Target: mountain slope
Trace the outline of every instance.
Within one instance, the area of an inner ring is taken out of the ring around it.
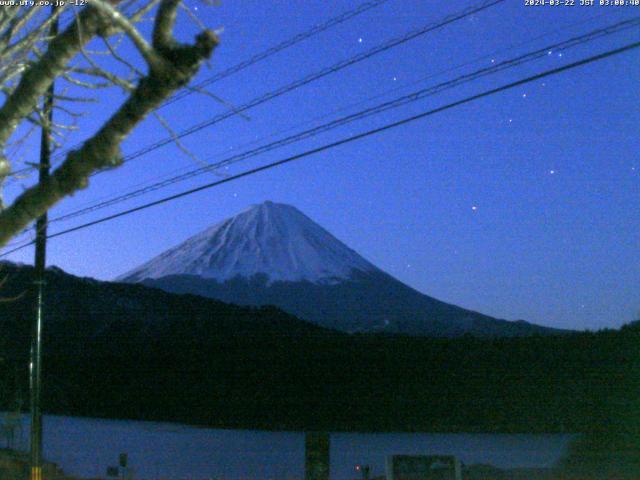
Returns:
[[[470,334],[480,336],[517,336],[555,333],[555,330],[530,324],[524,321],[512,322],[497,319],[434,299],[411,288],[376,267],[341,242],[294,207],[266,201],[207,229],[119,278],[123,282],[137,282],[175,293],[192,293],[241,305],[275,305],[294,315],[322,326],[347,332],[378,332],[449,337]]]

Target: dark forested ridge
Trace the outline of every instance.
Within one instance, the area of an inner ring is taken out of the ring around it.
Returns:
[[[558,336],[482,339],[469,336],[453,339],[363,334],[350,335],[323,329],[299,320],[275,308],[239,307],[190,295],[176,295],[137,285],[117,284],[80,279],[54,269],[48,271],[44,370],[46,411],[61,414],[177,421],[211,426],[306,430],[419,431],[572,432],[591,431],[603,428],[637,429],[640,391],[640,325],[634,323],[620,330]],[[0,397],[7,408],[18,390],[27,393],[27,363],[30,304],[27,297],[0,303]],[[31,268],[5,265],[2,270],[9,278],[2,290],[4,298],[18,295],[30,282]]]

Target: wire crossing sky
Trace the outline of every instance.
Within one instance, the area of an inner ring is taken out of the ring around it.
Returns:
[[[242,153],[234,155],[223,160],[208,165],[123,194],[105,201],[53,218],[49,223],[70,219],[120,203],[194,177],[223,167],[280,147],[318,134],[366,117],[375,114],[410,103],[418,101],[426,97],[484,76],[498,72],[547,55],[549,50],[562,51],[577,45],[632,27],[640,27],[640,18],[635,18],[602,28],[564,42],[553,44],[529,53],[476,71],[470,74],[466,74],[428,88],[422,89],[364,110],[332,121],[319,126]]]
[[[51,218],[82,211],[83,221],[58,230],[58,234],[132,209],[110,201],[140,190],[149,204],[215,183],[217,187],[63,236],[50,244],[50,262],[74,274],[110,279],[212,224],[264,199],[293,204],[382,269],[430,296],[500,318],[519,319],[562,328],[616,327],[640,315],[639,281],[640,188],[637,127],[640,114],[637,84],[640,72],[635,50],[547,77],[534,77],[636,43],[640,37],[637,21],[640,8],[531,8],[512,1],[478,9],[492,2],[387,0],[335,24],[331,20],[360,8],[352,3],[299,2],[267,5],[251,1],[209,8],[193,3],[205,24],[224,27],[221,45],[210,68],[195,81],[236,108],[356,58],[362,60],[252,106],[246,119],[200,93],[180,94],[161,111],[178,134],[226,115],[224,122],[214,123],[181,138],[182,149],[172,143],[148,152],[118,169],[93,177],[90,188],[51,211]],[[166,132],[151,118],[126,142],[126,158],[166,141]],[[208,85],[218,74],[328,23],[328,27]],[[433,31],[367,57],[368,52],[465,12],[464,16]],[[305,152],[316,152],[303,161],[256,175],[244,174]],[[435,110],[432,118],[354,141],[359,136]],[[7,257],[13,261],[33,262],[28,247]],[[215,172],[201,164],[194,168],[195,156],[222,167]],[[87,132],[99,124],[99,104],[87,125]],[[33,179],[23,179],[11,185],[15,194]],[[510,89],[477,100],[477,96],[509,85]],[[193,31],[187,23],[183,24],[185,39]],[[344,141],[340,148],[323,148]],[[157,183],[163,188],[144,190]],[[106,101],[119,101],[116,93]]]
[[[386,131],[462,105],[474,101],[553,75],[614,56],[640,47],[640,41],[561,67],[540,73],[535,75],[464,99],[384,126],[379,128],[348,137],[326,145],[232,176],[225,179],[210,183],[124,211],[68,229],[48,235],[47,239],[55,238],[87,228],[172,201],[236,180],[268,170],[294,161],[374,135],[382,133]],[[6,256],[36,242],[29,242],[0,256]]]

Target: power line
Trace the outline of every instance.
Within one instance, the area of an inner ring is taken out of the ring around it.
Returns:
[[[390,0],[371,0],[361,4],[353,9],[347,11],[311,28],[262,51],[243,61],[230,67],[191,87],[191,90],[184,90],[176,94],[163,103],[159,108],[175,102],[192,94],[196,90],[212,84],[241,71],[284,50],[347,21],[355,17],[381,5]],[[81,146],[81,142],[54,156],[57,160],[70,151]],[[17,175],[31,171],[35,167],[26,167],[11,173]]]
[[[448,72],[453,71],[481,60],[487,58],[494,56],[505,51],[509,51],[520,46],[525,45],[540,38],[580,25],[590,22],[605,15],[606,14],[602,13],[583,20],[570,24],[560,29],[556,29],[535,37],[527,41],[478,57],[473,60],[466,62],[430,75],[418,81],[408,84],[403,87],[397,88],[355,103],[345,108],[340,108],[332,113],[337,113],[346,109],[366,102],[378,98],[394,91],[397,91],[410,85],[413,85]],[[346,16],[351,12],[353,17],[356,11],[361,12],[368,10],[364,8],[366,4],[364,4],[359,7],[351,11],[329,20],[327,24],[333,21],[337,23],[338,19]],[[54,156],[56,158],[60,158],[71,150],[80,147],[82,143],[79,143]],[[12,172],[12,175],[17,175],[28,172],[34,169],[34,167],[31,166]],[[204,82],[208,84],[218,80],[214,76]],[[241,63],[226,70],[233,70],[245,62],[241,62]],[[326,114],[314,119],[315,120],[326,118],[327,114]],[[377,4],[376,5],[389,0],[384,0],[380,2],[372,2]],[[291,130],[292,126],[283,131],[285,132]],[[268,49],[269,50],[277,48],[277,45]],[[9,182],[15,181],[15,176],[13,179],[9,179]],[[301,125],[307,124],[312,122],[303,122]],[[253,144],[258,143],[254,141],[248,144]],[[293,39],[291,39],[281,43],[289,42]],[[255,56],[262,56],[261,52]],[[306,35],[302,33],[297,36]],[[270,137],[276,135],[271,133]],[[187,95],[188,95],[194,92],[188,92]],[[202,85],[198,84],[195,88]],[[309,31],[315,30],[315,27]]]
[[[243,153],[234,155],[216,163],[175,176],[171,176],[163,180],[146,186],[73,211],[50,220],[52,222],[66,220],[108,207],[157,190],[173,184],[239,161],[256,156],[260,154],[330,130],[337,127],[356,120],[430,96],[452,87],[498,71],[513,67],[547,54],[547,50],[552,51],[564,50],[601,37],[619,32],[637,26],[640,16],[629,20],[624,20],[592,31],[559,43],[552,44],[540,49],[454,79],[407,95],[311,129],[299,133]],[[430,75],[423,80],[438,76],[443,73],[463,67],[485,58],[494,57],[502,51],[508,51],[536,40],[543,37],[565,29],[555,30],[535,37],[529,41],[488,54],[475,59]],[[567,27],[573,27],[602,16],[598,15],[585,21],[577,22]],[[25,241],[18,240],[9,244],[4,248],[22,244]],[[384,94],[369,98],[371,100],[384,95]]]
[[[330,66],[255,98],[231,111],[224,112],[175,134],[164,138],[126,156],[123,162],[128,162],[199,131],[261,104],[274,99],[299,88],[355,64],[408,42],[418,37],[485,10],[491,7],[504,2],[506,0],[487,0],[479,5],[467,8],[459,12],[446,16],[441,20],[427,24],[418,29],[412,30],[402,36],[394,38],[375,47],[365,52],[361,53]]]
[[[451,109],[519,86],[608,58],[640,47],[640,42],[635,42],[585,59],[552,69],[465,98],[392,123],[315,148],[265,165],[248,170],[230,177],[194,188],[145,204],[49,235],[47,238],[55,238],[140,211],[162,204],[211,188],[289,163],[325,151],[378,134],[383,132]],[[0,255],[0,258],[27,247],[34,242],[30,242]]]
[[[421,89],[394,99],[295,134],[238,154],[233,155],[213,164],[203,167],[175,176],[109,199],[51,219],[49,223],[70,219],[117,204],[214,170],[258,155],[301,140],[309,138],[355,121],[418,101],[441,92],[489,75],[495,74],[503,71],[546,56],[549,51],[565,51],[570,48],[581,45],[599,38],[632,28],[640,26],[640,16],[632,19],[621,21],[616,23],[561,42],[555,43],[508,60],[475,71],[435,85],[430,87]]]
[[[377,0],[364,3],[354,9],[332,18],[325,22],[265,50],[253,56],[246,60],[226,69],[191,87],[192,90],[183,90],[164,102],[163,107],[180,100],[185,97],[195,93],[193,89],[200,89],[219,81],[269,57],[304,40],[324,31],[331,28],[384,3],[389,0]]]
[[[479,62],[489,58],[493,61],[498,55],[528,44],[540,39],[592,21],[606,15],[605,13],[601,13],[580,21],[569,24],[561,28],[548,31],[522,42],[488,53],[428,75],[418,80],[403,84],[395,88],[385,91],[331,111],[270,134],[259,139],[246,142],[236,146],[240,148],[255,145],[268,138],[272,138],[291,131],[298,127],[302,127],[324,119],[334,114],[340,113],[383,97],[392,93],[400,91],[428,80]],[[184,167],[178,170],[147,181],[139,182],[131,187],[153,186],[162,179],[162,181],[174,179],[177,173],[190,170]],[[89,208],[105,201],[115,200],[107,194],[94,200],[83,204]],[[206,171],[214,171],[218,167],[218,163],[205,166]],[[227,153],[227,151],[210,156],[207,160],[211,161]],[[117,199],[132,192],[126,192],[116,197]],[[59,216],[56,220],[62,220]],[[193,172],[189,171],[185,175]],[[69,215],[76,213],[70,212]]]
[[[475,58],[431,74],[418,80],[369,97],[351,104],[334,110],[311,119],[283,129],[266,136],[258,140],[242,143],[238,148],[259,144],[261,140],[274,137],[280,134],[289,132],[297,127],[305,126],[328,117],[333,114],[340,113],[395,92],[402,90],[425,81],[479,62],[488,58],[493,58],[502,53],[510,51],[522,46],[527,45],[537,40],[595,20],[606,14],[602,13],[583,20],[569,24],[559,29],[551,30],[520,43],[506,47],[490,53],[484,54]],[[50,223],[69,219],[136,197],[138,192],[147,189],[154,191],[162,187],[164,182],[169,182],[173,180],[181,181],[183,174],[187,178],[198,175],[201,169],[188,171],[187,167],[178,170],[147,181],[137,183],[131,187],[142,187],[131,192],[126,192],[115,197],[105,195],[94,200],[83,204],[79,209],[62,215],[51,220]],[[222,164],[231,159],[226,159],[207,166],[202,169],[204,173],[220,168]],[[24,240],[16,240],[4,246],[7,248],[24,243]],[[206,159],[210,161],[227,153],[224,151]],[[27,227],[20,235],[30,231]],[[177,176],[177,172],[186,172]]]
[[[148,145],[124,157],[123,162],[128,162],[143,156],[151,152],[185,137],[209,127],[245,111],[274,99],[308,84],[355,64],[408,42],[418,37],[463,19],[506,1],[507,0],[486,0],[477,6],[468,7],[456,13],[448,15],[438,21],[429,23],[417,29],[412,30],[399,37],[393,38],[367,51],[348,58],[330,66],[255,98],[230,111],[226,111],[200,123]],[[79,144],[55,156],[56,159],[60,159]],[[93,176],[99,174],[106,170],[95,172]]]

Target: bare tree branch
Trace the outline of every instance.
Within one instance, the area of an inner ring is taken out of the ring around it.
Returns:
[[[90,7],[83,10],[75,21],[66,30],[51,41],[46,52],[38,62],[30,66],[21,78],[19,84],[0,109],[0,146],[3,146],[17,127],[20,121],[34,111],[40,98],[47,90],[55,78],[62,74],[66,66],[78,52],[82,46],[98,33],[101,27],[104,28],[102,19],[95,8]]]
[[[147,42],[142,35],[130,21],[109,3],[101,0],[97,0],[93,5],[104,14],[116,25],[127,34],[148,64],[153,65],[161,61],[157,53]]]
[[[64,74],[72,58],[82,50],[91,37],[114,32],[113,23],[105,22],[105,18],[118,22],[116,26],[127,33],[148,63],[148,73],[143,76],[125,101],[102,127],[79,148],[68,153],[64,161],[52,174],[49,179],[28,189],[9,206],[0,212],[0,246],[5,245],[10,238],[22,230],[35,218],[41,215],[62,199],[87,186],[91,175],[100,170],[117,166],[122,162],[120,147],[122,142],[143,119],[175,91],[186,85],[197,72],[201,64],[209,58],[218,43],[218,38],[212,31],[206,30],[198,35],[193,44],[181,44],[174,39],[173,32],[179,0],[162,0],[156,14],[151,44],[139,42],[138,34],[128,31],[131,23],[113,7],[108,8],[103,6],[84,9],[73,24],[51,41],[45,54],[24,73],[17,86],[0,110],[0,146],[4,145],[19,123],[37,109],[38,99],[56,77]],[[104,0],[95,0],[96,6]]]

